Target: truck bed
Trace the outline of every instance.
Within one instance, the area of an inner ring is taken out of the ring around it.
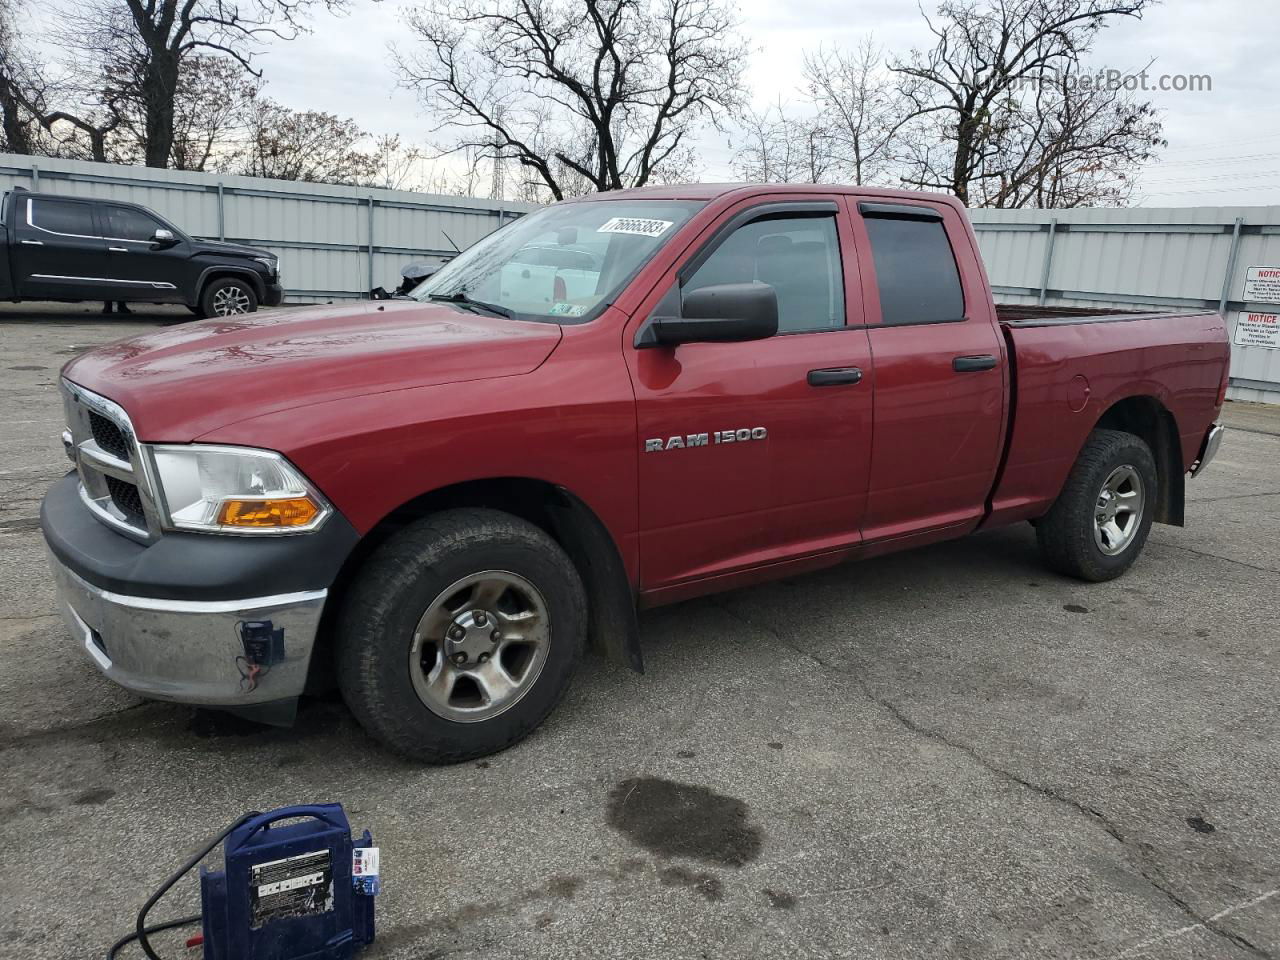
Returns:
[[[1000,322],[1012,326],[1039,326],[1122,321],[1146,318],[1183,315],[1176,313],[1158,313],[1106,308],[1045,306],[1022,304],[995,304],[997,317]]]
[[[1169,416],[1169,448],[1163,452],[1173,470],[1186,470],[1194,459],[1214,416],[1225,377],[1228,350],[1222,317],[1217,313],[1149,313],[1010,305],[997,307],[1010,365],[1010,431],[1004,462],[991,502],[991,520],[1001,522],[1040,516],[1053,503],[1093,426],[1118,403],[1157,403]]]

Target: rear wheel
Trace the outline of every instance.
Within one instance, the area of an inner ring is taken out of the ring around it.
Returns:
[[[586,599],[578,572],[560,546],[540,529],[511,515],[485,508],[445,511],[407,526],[373,554],[353,585],[340,617],[337,661],[340,688],[352,711],[369,732],[399,754],[434,763],[456,762],[500,751],[533,731],[560,701],[581,658],[586,634]]]
[[[227,317],[256,312],[258,306],[258,298],[252,284],[248,280],[232,277],[223,277],[211,281],[202,293],[199,301],[198,314],[203,317]]]
[[[1047,564],[1060,573],[1095,582],[1111,579],[1128,570],[1144,547],[1152,522],[1159,480],[1152,452],[1141,438],[1122,431],[1099,429],[1090,435],[1055,504],[1036,526],[1038,545]]]

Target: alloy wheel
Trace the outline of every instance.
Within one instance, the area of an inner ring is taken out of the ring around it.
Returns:
[[[489,570],[463,577],[441,592],[428,606],[414,630],[408,664],[415,692],[426,707],[441,717],[458,722],[475,722],[492,718],[515,705],[535,683],[547,659],[550,639],[550,618],[546,601],[530,581],[510,571]]]

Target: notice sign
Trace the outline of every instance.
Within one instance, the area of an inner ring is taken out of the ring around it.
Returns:
[[[1280,267],[1272,266],[1254,266],[1247,268],[1245,281],[1244,296],[1245,301],[1269,303],[1280,303]]]
[[[1236,345],[1247,346],[1255,346],[1280,349],[1280,315],[1272,314],[1240,312],[1237,322],[1233,340]]]

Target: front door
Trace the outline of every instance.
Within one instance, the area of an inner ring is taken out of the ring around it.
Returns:
[[[875,408],[871,476],[862,532],[867,542],[975,524],[983,515],[999,461],[1005,421],[1005,349],[961,214],[947,204],[926,202],[892,203],[849,200],[849,206],[864,264],[869,339],[875,367]],[[970,268],[960,271],[954,251],[959,249]]]
[[[859,297],[847,295],[860,287],[848,224],[835,202],[764,202],[755,199],[732,210],[705,231],[692,256],[672,268],[629,325],[624,342],[636,396],[639,433],[639,521],[642,588],[653,590],[783,559],[832,551],[856,542],[866,492],[871,420],[870,359]],[[678,308],[683,293],[706,285],[760,281],[774,287],[779,307],[779,334],[765,340],[736,343],[691,343],[673,347],[635,348],[635,336],[650,316]]]
[[[121,299],[152,300],[171,300],[179,298],[179,291],[194,284],[195,276],[187,276],[194,268],[190,260],[188,242],[175,232],[175,242],[168,244],[155,243],[152,239],[158,229],[173,230],[170,226],[138,208],[103,203],[98,210],[106,243],[109,274]]]
[[[13,274],[20,296],[25,299],[94,299],[105,297],[111,285],[108,278],[105,243],[96,226],[92,202],[60,197],[20,197],[17,204],[16,244],[11,251]]]

